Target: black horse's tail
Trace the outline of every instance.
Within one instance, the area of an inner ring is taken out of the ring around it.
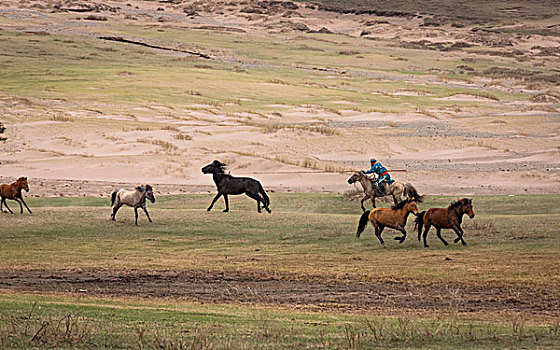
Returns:
[[[358,228],[356,233],[356,237],[360,237],[360,235],[364,230],[369,220],[369,215],[371,211],[369,210],[368,210],[364,212],[360,218]]]
[[[112,191],[111,198],[111,206],[113,206],[115,202],[117,193],[119,191],[114,191],[113,193]]]
[[[269,207],[270,203],[270,200],[264,189],[260,183],[259,181],[259,192],[261,195],[263,199],[263,204],[267,207]]]
[[[408,182],[404,184],[404,195],[409,198],[417,202],[422,202],[424,196],[419,194],[415,188],[414,186],[413,186]]]
[[[418,229],[418,239],[420,242],[421,238],[421,234],[423,226],[424,220],[424,216],[426,212],[427,211],[423,211],[418,214],[416,219],[415,220],[415,225],[414,230]]]

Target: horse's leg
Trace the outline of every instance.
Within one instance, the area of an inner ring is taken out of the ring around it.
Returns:
[[[264,208],[264,199],[258,195],[250,192],[246,192],[245,194],[249,197],[257,201],[257,209],[258,213],[262,213],[260,203],[262,202]]]
[[[227,194],[223,194],[224,199],[226,208],[222,211],[225,212],[229,212],[229,203]]]
[[[27,205],[24,200],[23,197],[20,197],[21,200],[24,205],[30,214],[32,214],[32,212]]]
[[[379,226],[375,226],[375,234],[382,245],[385,246],[385,243],[382,238],[381,235],[384,229],[384,226],[380,224],[377,225]]]
[[[4,212],[3,207],[5,199],[4,197],[1,197],[0,202],[0,211],[3,213]]]
[[[373,206],[373,208],[376,208],[375,196],[372,196],[371,199]]]
[[[448,245],[448,243],[441,235],[441,228],[436,226],[435,225],[436,230],[436,234],[438,238],[442,241],[444,245]]]
[[[427,235],[429,230],[431,226],[431,224],[425,224],[424,226],[424,230],[423,237],[424,247],[429,247],[429,245],[427,243]]]
[[[454,240],[455,244],[456,243],[460,241],[461,241],[462,245],[466,246],[468,244],[464,241],[463,236],[464,232],[460,226],[461,225],[457,225],[457,227],[452,229],[456,232],[456,233],[458,236],[459,237]]]
[[[135,206],[134,208],[135,218],[135,225],[138,226],[139,226],[137,221],[138,219],[138,207]]]
[[[366,194],[361,201],[361,207],[362,211],[364,211],[365,213],[366,210],[364,206],[364,201],[365,201],[371,197],[367,194]],[[375,205],[374,206],[375,208]]]
[[[12,215],[13,213],[13,212],[8,206],[6,200],[6,198],[3,198],[2,200],[5,206]]]
[[[394,239],[399,241],[399,243],[403,243],[406,238],[407,232],[406,234],[406,230],[402,227],[398,228],[398,230],[403,234],[400,238],[399,236],[394,237]]]
[[[398,197],[393,194],[391,194],[395,205],[396,205],[400,202],[400,198],[398,199],[396,198]]]
[[[211,211],[215,203],[219,198],[219,197],[223,195],[221,194],[223,193],[219,192],[218,193],[214,198],[211,204],[207,209],[207,211]]]
[[[116,214],[117,212],[123,204],[119,201],[113,208],[113,213],[111,215],[112,221],[116,221]]]
[[[150,223],[154,223],[153,222],[148,213],[146,207],[145,202],[141,207],[145,213]]]
[[[23,207],[21,201],[20,202],[19,198],[15,197],[12,199],[17,202],[20,206],[20,214],[23,214]]]

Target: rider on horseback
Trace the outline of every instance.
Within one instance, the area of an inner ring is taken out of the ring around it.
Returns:
[[[394,181],[390,176],[386,168],[378,162],[375,158],[370,158],[371,169],[369,170],[363,171],[363,173],[368,174],[375,173],[378,175],[377,180],[377,184],[383,193],[384,195],[386,192],[386,185],[391,185]]]

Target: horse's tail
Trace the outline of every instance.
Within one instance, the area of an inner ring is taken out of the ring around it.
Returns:
[[[422,202],[424,196],[419,194],[417,191],[414,186],[413,186],[408,182],[404,184],[404,192],[405,196],[417,202]]]
[[[260,183],[259,181],[259,192],[263,198],[263,204],[267,207],[269,207],[270,201],[270,200],[264,189]]]
[[[418,229],[418,239],[420,242],[421,236],[421,234],[424,222],[424,216],[426,213],[426,211],[423,211],[418,214],[416,219],[415,220],[415,225],[414,230]]]
[[[364,230],[369,220],[369,215],[371,211],[369,210],[368,210],[364,212],[360,218],[358,228],[356,233],[356,237],[360,237],[360,235]]]
[[[112,191],[111,198],[111,206],[113,206],[115,202],[117,194],[118,191],[114,191],[113,193]]]

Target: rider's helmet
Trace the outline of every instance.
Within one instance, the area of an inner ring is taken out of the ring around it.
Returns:
[[[378,161],[374,158],[371,158],[370,161],[370,163],[375,163]]]

